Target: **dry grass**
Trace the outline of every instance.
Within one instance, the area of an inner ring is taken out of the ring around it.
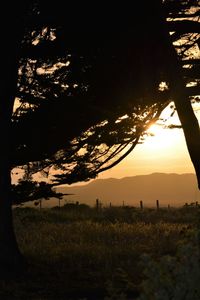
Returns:
[[[160,257],[166,254],[174,255],[178,244],[185,236],[185,232],[194,225],[185,222],[181,223],[163,222],[162,217],[155,222],[146,222],[147,216],[143,215],[143,222],[141,212],[133,212],[133,221],[130,223],[130,211],[128,220],[122,218],[123,212],[118,210],[113,220],[108,218],[109,212],[98,212],[90,210],[84,213],[72,212],[61,210],[45,210],[41,211],[30,209],[19,209],[14,212],[16,233],[21,250],[28,262],[28,268],[26,274],[14,282],[0,282],[0,299],[34,300],[65,299],[104,299],[107,292],[107,288],[111,282],[118,281],[131,283],[129,288],[133,299],[138,293],[140,284],[143,278],[143,268],[140,262],[141,255],[147,253],[155,257]],[[126,274],[126,280],[123,279],[121,273]]]

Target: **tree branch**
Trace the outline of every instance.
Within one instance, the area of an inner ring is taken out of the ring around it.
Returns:
[[[169,32],[170,31],[178,31],[178,32],[183,34],[186,33],[200,33],[200,22],[196,21],[184,20],[180,21],[168,21],[167,23]]]

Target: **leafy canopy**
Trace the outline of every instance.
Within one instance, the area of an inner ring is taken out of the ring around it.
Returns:
[[[162,2],[157,0],[151,1],[145,1],[137,2],[132,10],[131,4],[122,5],[116,3],[111,7],[102,1],[97,7],[91,4],[71,4],[64,8],[61,0],[56,7],[52,4],[45,1],[37,2],[33,1],[26,9],[22,38],[20,42],[20,52],[18,71],[18,84],[16,96],[16,104],[12,120],[12,168],[22,166],[28,174],[33,174],[43,170],[47,174],[52,171],[56,173],[53,179],[55,184],[70,183],[93,178],[100,172],[115,165],[131,152],[137,144],[141,141],[150,125],[158,119],[161,112],[172,100],[172,92],[171,88],[172,72],[169,53],[172,45],[177,49],[177,58],[182,65],[182,74],[185,81],[185,93],[192,99],[198,100],[196,96],[199,92],[199,59],[194,59],[192,52],[199,44],[198,1],[178,1],[166,0]],[[189,85],[190,81],[196,84]]]

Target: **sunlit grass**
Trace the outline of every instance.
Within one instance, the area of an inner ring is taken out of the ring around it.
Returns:
[[[112,207],[98,212],[94,209],[86,209],[85,212],[76,210],[51,210],[19,209],[14,212],[16,233],[20,248],[27,260],[28,264],[26,275],[12,283],[0,283],[0,299],[32,299],[36,300],[43,299],[77,299],[82,298],[95,299],[104,299],[108,289],[109,283],[119,277],[120,269],[124,272],[132,284],[130,288],[132,295],[137,295],[143,276],[143,269],[140,259],[145,252],[153,257],[158,258],[166,254],[175,255],[177,246],[185,237],[185,233],[195,227],[192,217],[196,214],[182,211],[182,222],[173,222],[175,215],[179,219],[182,210],[171,212],[166,210],[154,211],[156,210],[141,211],[133,209]]]

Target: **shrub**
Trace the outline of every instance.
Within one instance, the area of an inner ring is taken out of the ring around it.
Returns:
[[[143,256],[143,264],[146,266],[144,271],[146,278],[142,283],[142,292],[138,300],[200,300],[200,287],[199,283],[200,275],[200,260],[199,237],[199,232],[197,231],[192,233],[190,238],[188,242],[180,244],[178,248],[176,256],[171,256],[167,255],[162,257],[156,261],[151,258],[150,256],[146,255]]]

